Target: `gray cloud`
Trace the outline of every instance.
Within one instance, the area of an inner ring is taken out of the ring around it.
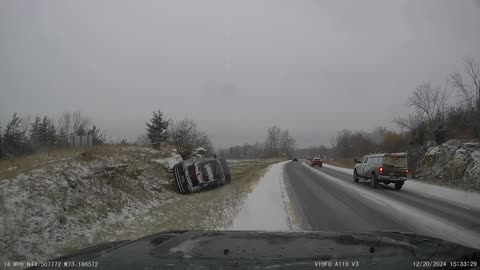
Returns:
[[[407,112],[406,98],[418,82],[426,80],[442,84],[448,74],[461,68],[462,59],[467,56],[479,57],[480,39],[478,32],[480,25],[478,1],[253,1],[206,0],[202,1],[24,1],[5,0],[0,3],[0,119],[3,124],[14,113],[55,115],[64,111],[83,110],[114,137],[134,137],[144,131],[144,124],[154,109],[160,109],[174,118],[191,117],[208,133],[216,145],[227,145],[262,140],[267,127],[274,123],[290,129],[300,145],[329,144],[332,136],[341,128],[369,129],[379,125],[390,125],[396,115]]]

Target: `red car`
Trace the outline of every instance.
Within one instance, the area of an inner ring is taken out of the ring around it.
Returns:
[[[322,167],[323,163],[321,159],[319,158],[314,158],[311,162],[311,166],[314,167],[312,166],[317,166]]]

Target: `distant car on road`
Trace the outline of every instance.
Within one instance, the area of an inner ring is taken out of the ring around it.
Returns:
[[[292,160],[292,162],[298,162],[298,158],[294,157]]]
[[[318,158],[313,158],[311,162],[311,165],[312,167],[317,166],[321,167],[323,166],[323,162],[322,159]]]
[[[372,188],[377,188],[379,182],[386,184],[394,183],[396,190],[400,190],[406,181],[409,170],[407,166],[407,153],[383,153],[381,154],[373,154],[364,156],[361,161],[355,160],[356,165],[354,167],[353,178],[354,182],[358,182],[360,178],[366,179],[370,179]]]
[[[183,161],[177,164],[173,168],[173,173],[174,175],[173,184],[180,193],[188,193],[195,192],[210,186],[221,184],[227,184],[231,183],[231,176],[228,164],[224,158],[218,158],[194,158]]]

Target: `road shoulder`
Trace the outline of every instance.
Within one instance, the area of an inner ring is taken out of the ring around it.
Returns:
[[[260,181],[256,187],[247,197],[239,213],[234,219],[231,230],[292,230],[291,220],[289,214],[287,202],[289,202],[288,195],[284,190],[283,177],[283,168],[286,162],[281,162],[270,166],[267,172]]]
[[[476,192],[467,191],[426,183],[413,179],[409,179],[402,188],[403,190],[418,194],[422,196],[435,198],[450,202],[460,207],[468,209],[475,209],[480,210],[480,193]],[[349,175],[353,175],[353,170],[332,165],[324,164],[324,167]]]

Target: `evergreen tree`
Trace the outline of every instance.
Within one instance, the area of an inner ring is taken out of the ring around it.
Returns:
[[[43,140],[42,138],[42,140],[44,145],[49,146],[55,145],[56,144],[57,136],[56,130],[52,120],[48,119],[46,116],[44,116],[41,127]]]
[[[104,133],[100,131],[100,129],[95,126],[97,125],[93,125],[93,126],[89,133],[91,134],[92,138],[92,144],[95,145],[99,145],[104,144],[106,140],[105,135]]]
[[[22,153],[27,151],[27,140],[25,136],[25,132],[20,130],[20,124],[22,119],[18,117],[17,113],[14,113],[11,121],[7,125],[4,134],[4,151],[9,154],[17,154]]]
[[[52,121],[45,116],[42,119],[37,115],[33,123],[31,124],[30,135],[33,146],[36,149],[47,146],[51,146],[56,144],[57,139],[57,135],[55,127]]]
[[[33,123],[31,123],[30,136],[31,142],[34,149],[38,149],[42,144],[42,139],[41,122],[41,118],[37,115]]]
[[[4,158],[3,157],[3,143],[1,129],[1,123],[0,126],[0,159]]]
[[[62,128],[61,127],[57,133],[57,145],[59,145],[64,147],[68,146],[68,138],[69,136],[66,130]]]
[[[158,110],[159,111],[153,112],[153,116],[149,123],[146,123],[147,129],[146,127],[147,135],[151,143],[154,147],[159,147],[161,143],[163,143],[167,141],[169,137],[168,132],[169,121],[163,119],[163,114],[162,112]]]

